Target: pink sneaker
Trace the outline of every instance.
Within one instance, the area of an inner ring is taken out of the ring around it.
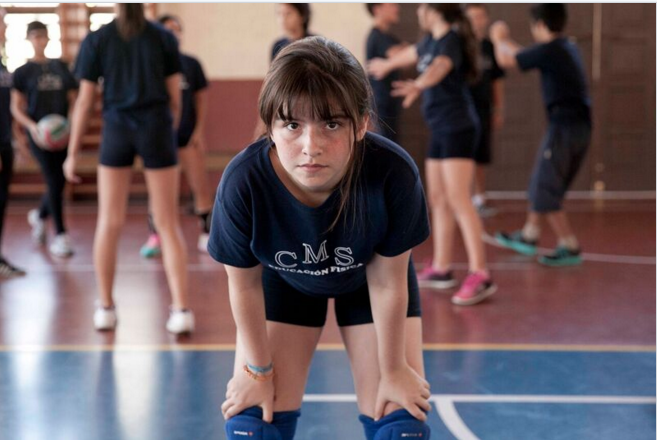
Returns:
[[[469,273],[458,292],[452,297],[452,303],[463,306],[476,304],[482,301],[496,292],[497,286],[494,284],[489,276],[480,272]]]
[[[447,289],[454,287],[457,283],[451,271],[441,272],[434,269],[430,263],[421,271],[417,275],[419,287],[424,288]]]
[[[140,251],[141,256],[145,258],[152,258],[157,257],[161,255],[161,246],[160,239],[158,234],[150,234],[147,241],[141,248]]]

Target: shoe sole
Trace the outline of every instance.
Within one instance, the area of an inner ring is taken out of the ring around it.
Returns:
[[[497,243],[506,248],[514,251],[523,255],[530,256],[535,256],[537,251],[535,246],[525,245],[514,241],[508,240],[498,236],[496,236],[495,239]]]
[[[537,261],[540,264],[550,267],[561,267],[576,266],[582,264],[582,257],[572,257],[564,259],[558,261],[554,261],[547,259],[543,257],[539,257]]]
[[[458,285],[457,280],[444,281],[426,280],[418,281],[418,286],[421,288],[428,288],[440,290],[446,290],[454,287]]]
[[[497,291],[497,285],[493,284],[481,293],[474,297],[467,300],[462,300],[456,297],[452,297],[452,303],[456,305],[463,306],[475,305],[481,302],[492,295]]]

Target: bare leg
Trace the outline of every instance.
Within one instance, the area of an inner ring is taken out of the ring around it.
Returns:
[[[467,159],[447,159],[442,161],[441,167],[443,178],[443,183],[446,190],[447,199],[456,217],[457,222],[463,236],[468,256],[469,268],[471,272],[486,270],[486,262],[484,244],[482,239],[483,229],[481,220],[471,202],[470,193],[470,185],[473,179],[474,169],[474,161]]]
[[[209,183],[205,163],[205,154],[198,148],[192,146],[179,149],[179,157],[183,171],[194,196],[195,209],[196,213],[204,213],[210,211],[213,205],[212,194]]]
[[[443,181],[443,177],[441,169],[441,160],[427,159],[425,165],[429,205],[431,212],[432,228],[433,250],[433,268],[443,272],[449,269],[452,263],[454,239],[456,228],[456,222],[451,208],[448,203]]]
[[[356,391],[359,410],[363,414],[373,418],[379,383],[381,378],[378,357],[376,333],[374,324],[341,327],[341,333],[348,352]],[[422,336],[421,317],[406,318],[406,355],[408,364],[420,375],[424,378],[424,370],[422,354]],[[402,407],[395,404],[388,404],[384,412],[384,416]]]
[[[274,411],[292,411],[300,408],[308,376],[310,364],[323,328],[307,327],[268,321],[267,328],[271,353],[275,370],[274,381],[276,393],[274,405]],[[245,364],[244,350],[238,333],[235,362],[234,375],[245,374],[242,369]]]
[[[172,296],[173,308],[178,310],[188,308],[188,287],[187,252],[179,222],[179,211],[178,202],[180,173],[178,166],[174,166],[161,169],[146,169],[144,173],[148,190],[150,208],[156,228],[161,238],[163,251],[163,260],[168,283]]]
[[[125,220],[132,168],[116,168],[99,165],[97,177],[98,187],[98,217],[94,240],[93,250],[95,271],[102,307],[110,307],[114,305],[112,294],[117,255],[117,248],[121,230]]]

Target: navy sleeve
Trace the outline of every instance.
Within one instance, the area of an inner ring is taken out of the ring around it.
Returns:
[[[536,68],[540,69],[549,58],[549,49],[547,44],[538,44],[520,51],[516,54],[516,58],[519,68],[524,71]]]
[[[69,68],[68,64],[62,61],[61,62],[62,71],[64,82],[65,88],[68,92],[68,90],[77,90],[79,87],[78,81],[77,81]]]
[[[374,29],[369,34],[366,44],[366,59],[369,60],[378,57],[377,44],[377,40]]]
[[[12,88],[17,90],[25,95],[27,93],[25,81],[26,81],[25,74],[25,68],[19,68],[13,73],[12,82]]]
[[[168,32],[164,32],[164,73],[166,78],[174,74],[182,72],[182,67],[180,59],[180,55],[177,41],[174,35]]]
[[[208,246],[208,253],[217,261],[234,267],[249,268],[258,265],[259,261],[252,252],[251,248],[253,225],[252,207],[250,195],[246,180],[240,174],[227,169],[223,176],[218,189],[212,216],[212,222]]]
[[[491,58],[492,62],[491,71],[491,79],[492,81],[503,78],[505,74],[504,70],[501,69],[496,60],[494,52],[494,47],[492,43],[491,44],[490,48],[491,52]]]
[[[424,192],[419,175],[409,167],[398,167],[387,180],[385,190],[385,196],[388,221],[388,227],[383,240],[376,246],[375,251],[379,254],[386,257],[393,257],[401,254],[425,241],[429,237],[430,231],[427,207]]]
[[[194,79],[192,87],[192,92],[197,92],[203,89],[208,87],[208,83],[201,65],[198,60],[194,60],[195,71],[194,72]]]
[[[453,65],[453,69],[455,70],[459,69],[463,62],[463,51],[461,46],[460,39],[455,33],[451,38],[449,37],[445,38],[444,44],[441,45],[439,52],[435,56],[445,56],[451,59]]]
[[[418,54],[419,57],[421,57],[427,52],[429,44],[430,44],[431,40],[431,36],[427,35],[419,41],[416,45],[416,50]]]
[[[102,74],[101,64],[99,59],[98,48],[94,38],[94,34],[89,34],[82,42],[77,58],[74,72],[76,77],[81,80],[83,79],[97,83]]]

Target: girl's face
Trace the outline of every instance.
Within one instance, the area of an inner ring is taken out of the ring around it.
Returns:
[[[442,15],[433,9],[429,8],[425,3],[418,5],[417,13],[419,26],[421,30],[426,31],[430,31],[435,24],[442,19]]]
[[[303,31],[303,18],[297,9],[286,3],[279,3],[274,7],[279,24],[285,33],[298,33]]]
[[[275,151],[282,166],[294,186],[310,197],[330,194],[346,173],[354,149],[353,129],[349,120],[345,115],[336,113],[330,120],[317,120],[313,118],[310,102],[306,99],[299,99],[292,113],[292,120],[273,119],[271,130],[271,137],[276,146]],[[365,117],[358,128],[358,140],[362,140],[366,132],[368,119]]]
[[[379,7],[379,13],[387,23],[394,24],[400,23],[399,22],[400,9],[399,4],[395,3],[381,3]]]

